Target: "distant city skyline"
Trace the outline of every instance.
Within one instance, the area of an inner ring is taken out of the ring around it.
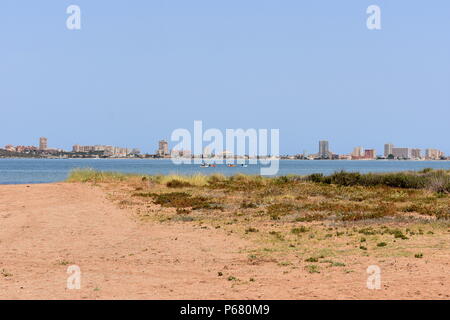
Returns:
[[[265,1],[254,0],[242,1],[173,0],[169,5],[160,1],[117,2],[77,0],[82,12],[81,30],[68,30],[66,26],[66,9],[73,1],[16,1],[0,1],[0,22],[3,30],[0,57],[0,74],[2,123],[0,127],[0,145],[34,145],[40,136],[49,137],[49,145],[69,150],[75,144],[86,145],[97,144],[141,148],[142,152],[154,153],[157,140],[169,139],[173,129],[190,127],[194,120],[202,120],[209,128],[253,128],[280,129],[280,154],[317,153],[318,140],[330,140],[330,150],[340,154],[349,153],[357,146],[373,149],[382,154],[385,143],[390,141],[397,146],[423,149],[434,148],[450,154],[449,126],[450,112],[450,44],[448,40],[450,1],[399,1],[376,0],[376,4],[381,8],[382,30],[368,30],[366,8],[375,3],[369,0]]]
[[[398,147],[391,143],[384,143],[383,154],[377,153],[376,149],[372,148],[365,148],[361,146],[354,147],[351,152],[340,153],[332,152],[330,148],[330,142],[327,140],[319,140],[318,153],[306,153],[280,154],[280,156],[299,156],[317,159],[348,160],[363,160],[376,159],[382,157],[389,159],[418,159],[438,160],[444,157],[449,158],[442,150],[434,148],[427,148],[423,150],[419,148],[403,147]],[[65,150],[62,148],[53,147],[48,147],[48,137],[40,137],[39,142],[37,147],[33,145],[26,146],[22,145],[15,146],[11,144],[6,144],[3,149],[0,145],[0,150],[4,150],[12,152],[40,151],[84,153],[95,153],[115,157],[126,157],[130,155],[136,156],[142,153],[140,148],[126,148],[100,144],[92,145],[83,145],[76,144],[72,146],[71,150]],[[158,141],[157,150],[153,153],[144,152],[146,154],[164,158],[172,155],[176,157],[183,157],[199,156],[200,154],[193,153],[191,149],[177,149],[170,145],[167,140],[163,139]],[[208,148],[203,145],[201,156],[213,156]],[[225,154],[241,156],[246,154],[235,154],[233,150],[229,150],[223,149],[220,154],[225,155]]]

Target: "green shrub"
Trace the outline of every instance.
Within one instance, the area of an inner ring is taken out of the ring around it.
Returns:
[[[438,170],[438,171],[431,172],[427,177],[426,188],[434,192],[441,193],[449,193],[450,191],[450,176],[446,172],[442,170]]]
[[[427,188],[433,191],[441,193],[450,193],[450,176],[449,172],[442,170],[423,170],[419,172],[376,173],[371,173],[363,174],[356,172],[339,171],[327,176],[320,173],[316,173],[306,176],[305,180],[318,183],[334,184],[342,186],[378,186],[382,185],[390,187],[413,189],[420,189]]]
[[[174,192],[170,193],[164,193],[160,194],[152,193],[136,193],[132,196],[149,197],[153,198],[154,203],[162,206],[162,207],[185,208],[192,208],[193,210],[202,209],[221,209],[218,205],[211,203],[209,198],[198,196],[193,196],[188,193],[184,192]]]
[[[417,189],[425,187],[425,179],[421,176],[405,173],[394,173],[390,174],[384,174],[382,184],[391,187],[406,188],[410,188]]]
[[[298,228],[293,228],[291,229],[291,233],[296,234],[304,233],[309,231],[309,228],[306,228],[305,226],[301,226]]]
[[[190,187],[191,185],[190,183],[183,181],[175,179],[174,179],[166,183],[167,187],[172,188],[177,188]]]
[[[306,177],[306,180],[309,181],[318,183],[322,183],[324,178],[324,175],[321,173],[315,173]]]
[[[351,172],[339,171],[341,172],[336,172],[331,175],[331,183],[334,184],[345,186],[349,186],[358,185],[361,183],[361,174],[357,172]]]
[[[288,203],[276,203],[278,204],[273,204],[267,207],[267,212],[271,217],[274,221],[278,219],[282,216],[287,215],[292,213],[297,209],[296,206]]]

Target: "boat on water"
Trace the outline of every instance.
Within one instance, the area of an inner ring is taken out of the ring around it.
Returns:
[[[199,166],[202,168],[206,168],[210,166],[209,164],[203,163]]]

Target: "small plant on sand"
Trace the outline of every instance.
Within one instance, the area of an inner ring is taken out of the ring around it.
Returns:
[[[166,183],[166,186],[170,188],[181,188],[193,186],[188,182],[182,181],[180,180],[174,179]]]
[[[336,267],[342,267],[346,266],[346,264],[341,262],[333,262],[331,265],[331,266]]]
[[[326,259],[328,260],[324,260],[319,263],[329,263],[331,267],[342,267],[346,266],[345,263],[332,261],[333,260]]]
[[[379,247],[383,247],[387,246],[387,243],[385,242],[381,242],[376,245]]]
[[[308,232],[310,229],[304,226],[300,226],[299,228],[292,228],[291,231],[292,234],[297,234],[297,235],[299,234]]]
[[[318,258],[316,257],[311,257],[304,260],[307,262],[318,262]]]
[[[248,257],[249,260],[255,260],[259,257],[255,254],[249,254]]]
[[[284,237],[280,232],[276,231],[270,231],[269,234],[275,236],[276,239],[282,241],[284,241]]]
[[[413,256],[416,258],[423,258],[423,254],[422,253],[418,253]]]
[[[398,238],[404,240],[410,239],[405,235],[404,235],[402,231],[398,229],[393,229],[395,230],[390,230],[389,233],[395,236],[394,237],[394,238]]]
[[[59,265],[63,265],[63,266],[71,264],[70,263],[70,262],[66,260],[62,259],[63,260],[59,260],[58,263]]]
[[[5,269],[2,269],[1,274],[3,277],[9,277],[13,276],[12,274]]]
[[[316,265],[308,265],[305,267],[308,272],[312,274],[313,273],[320,273],[319,267]]]
[[[258,206],[254,203],[247,201],[243,201],[240,206],[240,208],[245,209],[253,208],[257,208]]]
[[[177,214],[189,214],[191,211],[187,209],[183,208],[177,208],[176,211]]]
[[[376,233],[376,232],[373,228],[369,227],[365,228],[363,228],[358,231],[360,234],[369,235],[375,235]]]
[[[250,227],[246,229],[245,231],[246,235],[248,233],[258,232],[259,230],[255,228],[251,227]]]

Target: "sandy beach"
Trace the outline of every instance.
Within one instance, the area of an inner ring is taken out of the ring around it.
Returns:
[[[274,261],[249,262],[247,256],[254,243],[244,238],[219,228],[188,223],[162,223],[139,220],[134,211],[120,206],[109,199],[111,192],[99,186],[84,183],[56,183],[29,185],[0,185],[0,299],[347,299],[448,299],[450,295],[450,251],[422,247],[427,259],[412,259],[408,257],[393,257],[379,258],[355,256],[346,258],[352,265],[351,272],[344,273],[341,269],[329,268],[326,272],[312,273],[305,271],[302,257],[298,257],[298,267],[287,268]],[[382,290],[368,290],[366,284],[368,275],[365,269],[374,263],[382,269]],[[67,289],[67,268],[72,265],[80,266],[81,273],[81,289]],[[446,242],[448,234],[438,240]]]

